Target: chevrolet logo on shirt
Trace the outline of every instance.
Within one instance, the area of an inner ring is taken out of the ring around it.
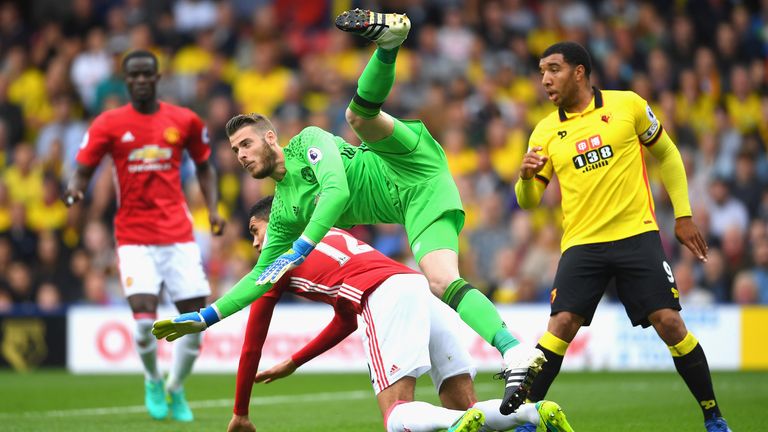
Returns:
[[[173,153],[172,149],[160,147],[157,145],[145,145],[145,146],[131,151],[128,158],[129,161],[140,161],[144,163],[150,163],[158,161],[170,159]]]

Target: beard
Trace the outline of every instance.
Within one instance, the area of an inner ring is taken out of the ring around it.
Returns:
[[[276,163],[277,155],[273,148],[262,138],[263,146],[263,150],[261,155],[262,165],[257,171],[252,171],[251,176],[256,179],[263,179],[270,176],[274,171],[276,167]]]

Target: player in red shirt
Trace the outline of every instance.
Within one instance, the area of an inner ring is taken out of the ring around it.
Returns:
[[[252,304],[238,370],[234,414],[228,428],[229,432],[256,431],[248,416],[248,405],[254,382],[268,382],[290,375],[300,366],[336,345],[358,328],[358,316],[364,328],[363,341],[373,386],[387,431],[475,430],[484,424],[493,430],[507,430],[526,422],[545,425],[556,431],[571,431],[560,407],[552,402],[522,405],[516,413],[506,416],[499,413],[500,399],[477,402],[472,381],[476,371],[470,356],[460,342],[457,333],[458,319],[449,307],[430,294],[428,283],[423,275],[387,257],[343,230],[332,228],[308,257],[303,265],[291,270],[260,298]],[[286,291],[309,300],[329,304],[334,308],[335,316],[319,335],[285,361],[266,371],[256,374],[275,304]],[[253,206],[250,212],[249,229],[254,239],[253,247],[260,252],[264,244],[273,197],[266,197]],[[444,408],[414,400],[415,378],[429,371]]]
[[[194,241],[191,217],[181,186],[180,169],[184,149],[196,164],[196,173],[207,205],[212,232],[216,235],[221,233],[224,223],[217,210],[216,174],[208,159],[211,152],[206,128],[200,118],[188,109],[158,101],[155,88],[160,77],[157,58],[149,51],[133,51],[124,58],[122,65],[131,103],[103,113],[96,117],[84,138],[76,158],[77,166],[63,198],[69,206],[84,198],[84,191],[103,157],[108,154],[114,162],[118,185],[118,208],[114,223],[121,282],[136,322],[135,343],[145,371],[145,404],[151,416],[156,419],[166,418],[169,411],[166,392],[170,395],[172,416],[175,420],[190,421],[194,418],[184,396],[183,380],[188,376],[199,353],[201,339],[199,335],[190,335],[174,346],[173,365],[165,385],[156,363],[157,342],[150,332],[155,319],[160,289],[163,285],[180,312],[192,312],[204,307],[210,288],[203,269],[199,248]]]

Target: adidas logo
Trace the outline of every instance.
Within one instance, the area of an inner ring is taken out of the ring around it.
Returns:
[[[389,375],[392,375],[398,372],[400,369],[398,366],[393,364],[389,371]]]
[[[121,140],[123,143],[136,141],[134,136],[130,131],[126,131],[123,135],[121,139]]]

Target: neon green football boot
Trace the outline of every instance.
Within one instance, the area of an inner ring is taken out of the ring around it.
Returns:
[[[535,403],[540,419],[535,432],[574,432],[567,420],[565,414],[560,406],[555,402],[543,400]]]
[[[481,410],[474,408],[469,408],[446,432],[478,432],[485,422],[485,415]]]

